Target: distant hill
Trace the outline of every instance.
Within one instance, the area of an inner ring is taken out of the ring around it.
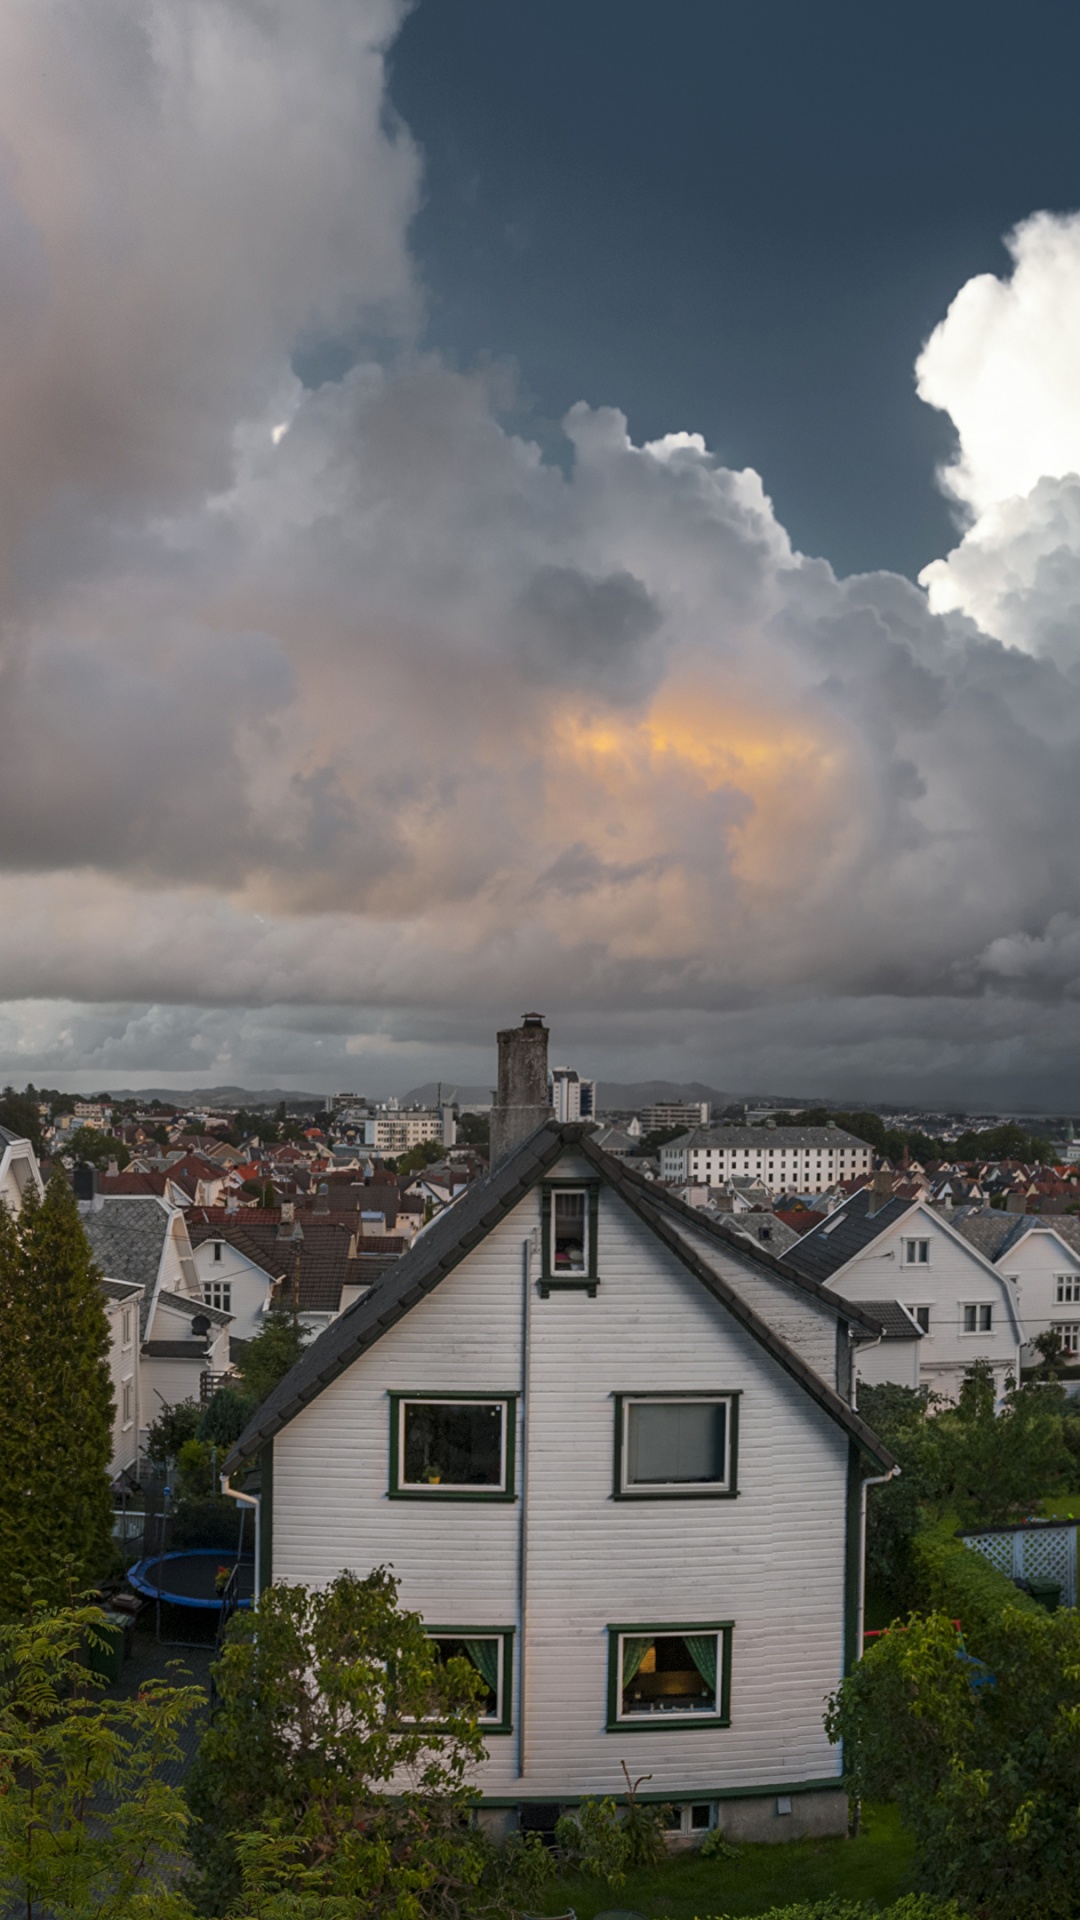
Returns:
[[[715,1116],[734,1101],[783,1105],[799,1111],[816,1103],[801,1096],[758,1094],[736,1094],[719,1090],[704,1083],[656,1079],[638,1083],[597,1082],[597,1103],[599,1112],[638,1111],[662,1101],[709,1102]],[[445,1081],[440,1084],[443,1104],[488,1104],[493,1096],[491,1086],[469,1086]],[[399,1096],[401,1106],[433,1106],[439,1096],[440,1082],[427,1082]]]
[[[147,1087],[136,1089],[110,1089],[102,1096],[109,1101],[134,1100],[148,1102],[154,1099],[186,1109],[199,1106],[216,1107],[261,1107],[282,1102],[324,1106],[324,1096],[297,1090],[272,1087],[251,1089],[234,1086],[219,1086],[214,1088],[174,1089],[163,1087]],[[71,1099],[89,1099],[95,1097],[93,1093],[71,1093]]]
[[[397,1097],[401,1106],[434,1107],[440,1099],[443,1105],[478,1105],[491,1103],[493,1090],[491,1084],[481,1085],[469,1085],[444,1081],[440,1083],[432,1081],[411,1089]]]

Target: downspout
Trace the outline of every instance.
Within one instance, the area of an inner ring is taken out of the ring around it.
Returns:
[[[894,1465],[887,1473],[862,1479],[860,1485],[859,1558],[859,1577],[856,1628],[856,1659],[861,1659],[863,1653],[865,1612],[866,1566],[867,1489],[872,1486],[885,1484],[902,1473],[899,1465]]]
[[[225,1496],[254,1509],[254,1525],[255,1529],[254,1550],[254,1575],[253,1604],[257,1607],[260,1596],[261,1546],[261,1497],[244,1493],[230,1488],[227,1474],[221,1474],[220,1479],[221,1491]]]
[[[527,1650],[528,1622],[528,1455],[530,1432],[530,1393],[532,1266],[537,1231],[535,1227],[522,1244],[523,1270],[520,1397],[521,1401],[521,1430],[519,1456],[520,1497],[518,1559],[518,1675],[517,1770],[519,1780],[525,1777],[527,1766],[526,1722],[528,1665]]]

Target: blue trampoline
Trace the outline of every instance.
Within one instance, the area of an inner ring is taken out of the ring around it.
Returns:
[[[203,1548],[171,1551],[142,1559],[129,1569],[127,1579],[131,1587],[143,1596],[184,1608],[220,1612],[226,1603],[225,1596],[219,1589],[219,1576],[223,1569],[231,1574],[235,1567],[237,1575],[235,1597],[230,1596],[229,1604],[247,1608],[251,1607],[254,1589],[254,1557],[225,1550]]]

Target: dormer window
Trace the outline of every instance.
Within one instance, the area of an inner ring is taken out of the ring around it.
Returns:
[[[552,1180],[545,1184],[543,1191],[543,1222],[541,1296],[546,1298],[552,1290],[561,1291],[584,1290],[594,1297],[597,1286],[597,1235],[599,1200],[599,1183]]]
[[[219,1240],[215,1240],[212,1244],[213,1248],[212,1258],[215,1263],[221,1263],[223,1256],[223,1242]]]
[[[586,1273],[588,1263],[588,1225],[585,1190],[556,1190],[553,1196],[551,1230],[551,1271],[556,1274]]]

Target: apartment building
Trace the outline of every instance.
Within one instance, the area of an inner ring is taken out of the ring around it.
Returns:
[[[872,1148],[867,1143],[830,1123],[823,1127],[740,1127],[698,1128],[660,1147],[661,1178],[675,1182],[714,1186],[738,1176],[757,1176],[774,1192],[818,1193],[826,1191],[838,1181],[872,1173]]]

